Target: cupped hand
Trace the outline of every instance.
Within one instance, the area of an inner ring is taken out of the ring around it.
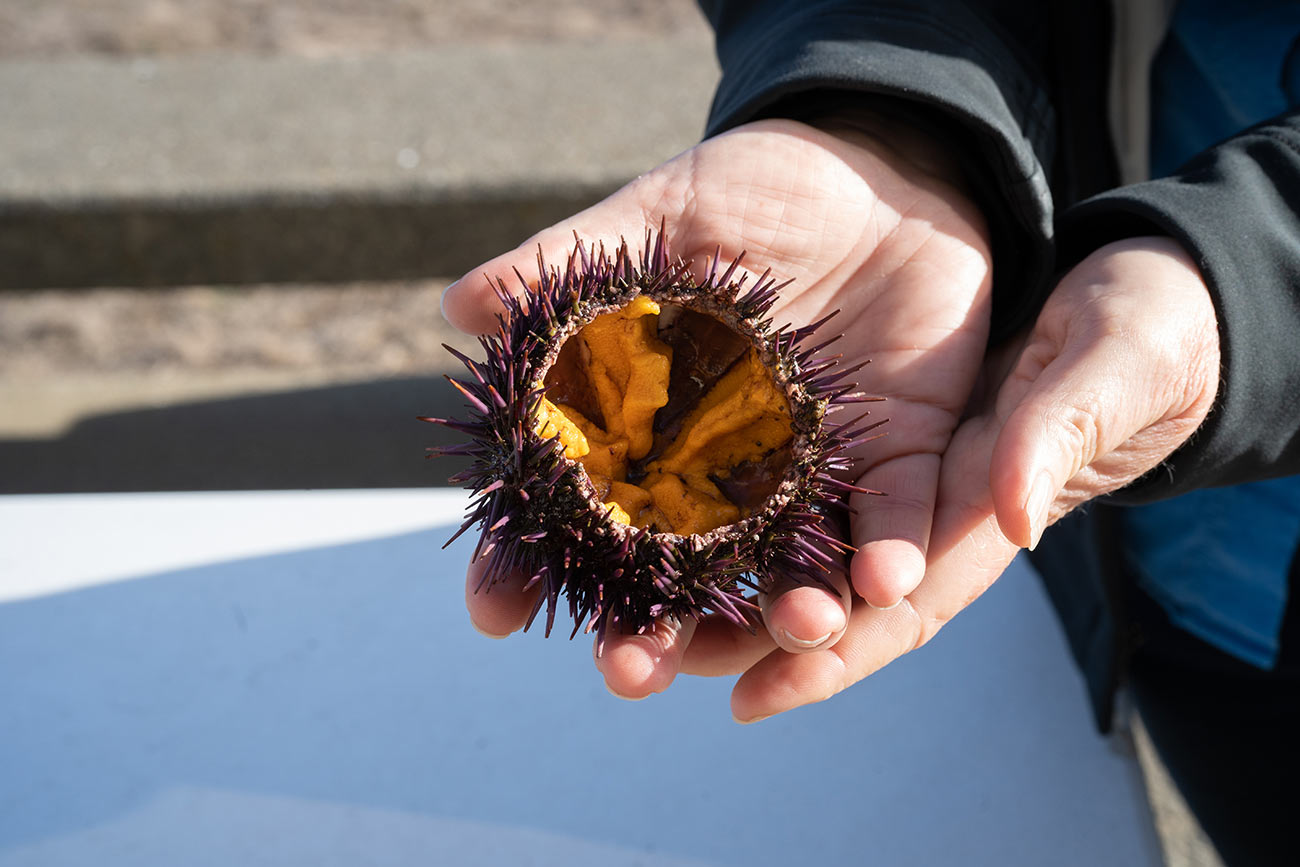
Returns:
[[[1215,312],[1200,274],[1183,250],[1169,238],[1138,238],[1105,246],[1069,272],[1053,292],[1009,371],[992,358],[988,372],[999,383],[986,410],[965,420],[955,434],[943,462],[926,576],[896,610],[855,609],[844,637],[824,654],[779,662],[780,677],[792,684],[822,679],[839,689],[863,678],[901,654],[923,644],[1003,573],[1020,548],[1035,546],[1047,526],[1086,500],[1117,490],[1155,468],[1194,433],[1212,407],[1219,380],[1219,344]],[[798,692],[787,703],[758,701],[745,705],[762,715],[802,702]]]
[[[671,251],[700,264],[720,246],[724,259],[746,252],[745,262],[791,283],[772,312],[779,323],[808,324],[839,310],[827,328],[844,335],[836,347],[846,365],[871,360],[859,377],[859,390],[886,398],[887,436],[862,447],[857,484],[889,493],[887,497],[855,498],[851,537],[858,550],[837,595],[815,587],[775,587],[762,600],[767,630],[753,636],[718,618],[661,623],[647,634],[610,636],[596,662],[611,692],[634,699],[665,689],[679,671],[716,675],[743,672],[733,695],[732,714],[744,721],[826,697],[846,684],[843,674],[801,667],[800,660],[835,659],[841,644],[868,640],[855,625],[865,617],[888,616],[923,581],[942,458],[970,396],[988,336],[991,267],[986,229],[977,210],[953,182],[953,176],[926,143],[903,132],[828,124],[823,130],[788,121],[762,121],[708,140],[629,184],[615,194],[473,271],[445,291],[442,310],[453,325],[472,334],[494,330],[500,303],[487,279],[534,271],[539,246],[548,261],[563,262],[575,235],[612,250],[623,236],[634,242],[662,220]],[[525,591],[477,593],[480,566],[470,565],[466,604],[479,631],[500,637],[522,627],[534,601]]]

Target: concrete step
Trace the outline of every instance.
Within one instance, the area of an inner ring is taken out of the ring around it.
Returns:
[[[717,72],[710,42],[693,36],[632,41],[482,45],[350,58],[206,56],[126,60],[80,58],[0,62],[0,259],[0,288],[334,281],[457,274],[615,189],[699,139]]]

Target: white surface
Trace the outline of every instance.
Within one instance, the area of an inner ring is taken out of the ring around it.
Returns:
[[[726,682],[683,678],[668,693],[634,705],[609,697],[591,666],[587,642],[527,635],[493,643],[470,630],[461,599],[468,538],[442,552],[464,502],[457,491],[346,492],[0,497],[0,865],[601,864],[1155,865],[1160,860],[1135,763],[1093,733],[1080,685],[1043,595],[1029,569],[1018,566],[929,645],[828,702],[743,728],[729,721]]]

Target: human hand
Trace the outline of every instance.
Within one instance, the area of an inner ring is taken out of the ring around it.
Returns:
[[[774,683],[795,684],[792,690],[745,697],[745,708],[761,716],[822,698],[869,675],[893,659],[921,645],[1000,576],[1020,548],[1036,545],[1045,527],[1081,503],[1124,486],[1159,464],[1194,432],[1212,407],[1219,380],[1219,348],[1216,315],[1196,265],[1168,238],[1140,238],[1106,245],[1068,273],[1052,294],[1004,380],[994,358],[988,371],[995,387],[989,407],[961,423],[944,458],[925,579],[895,610],[855,609],[844,637],[830,649],[798,658],[772,659],[768,675]]]
[[[549,261],[563,261],[575,232],[585,240],[616,248],[620,236],[639,238],[662,218],[671,250],[700,264],[720,244],[724,258],[747,252],[746,261],[771,268],[776,279],[794,279],[772,312],[777,320],[806,325],[840,309],[828,328],[846,335],[838,345],[846,365],[870,359],[861,390],[888,398],[889,434],[863,450],[858,485],[889,492],[889,496],[858,503],[850,538],[859,549],[851,564],[851,582],[861,600],[882,607],[896,604],[922,580],[941,457],[966,405],[984,352],[989,317],[990,267],[986,230],[976,209],[952,183],[944,165],[920,143],[839,127],[834,135],[789,121],[764,121],[713,138],[638,179],[611,197],[472,272],[445,292],[443,309],[450,323],[473,334],[492,330],[501,304],[482,273],[497,277],[532,270],[539,245]],[[763,601],[766,631],[753,636],[719,619],[661,623],[648,634],[608,636],[597,663],[613,693],[635,699],[666,688],[685,663],[692,673],[717,674],[749,670],[737,684],[732,711],[743,720],[758,715],[768,693],[815,698],[804,683],[783,683],[779,660],[823,653],[840,638],[855,612],[847,582],[840,580],[838,597],[817,587],[775,587]],[[522,627],[534,603],[523,591],[476,594],[481,566],[471,565],[466,603],[479,630],[501,636]]]

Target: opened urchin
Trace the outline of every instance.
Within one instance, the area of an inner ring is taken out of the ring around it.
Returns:
[[[540,589],[528,626],[545,605],[548,636],[563,598],[574,621],[574,632],[644,631],[661,617],[699,617],[712,611],[752,630],[759,612],[752,596],[781,580],[828,585],[831,573],[844,570],[852,547],[845,541],[849,493],[873,493],[850,483],[851,451],[879,424],[842,408],[869,400],[847,378],[863,365],[840,369],[826,349],[836,338],[804,346],[832,315],[805,327],[774,327],[768,314],[784,286],[766,272],[748,287],[740,268],[744,253],[722,270],[719,249],[696,278],[689,263],[670,257],[662,230],[648,233],[638,262],[624,243],[611,256],[578,240],[563,269],[549,267],[539,252],[536,284],[516,273],[524,291],[513,297],[499,278],[494,287],[504,307],[496,333],[479,338],[487,358],[480,363],[446,346],[468,368],[469,378],[450,381],[469,402],[467,419],[424,418],[468,436],[461,444],[430,449],[431,454],[467,456],[472,466],[449,479],[473,491],[466,520],[447,545],[476,524],[482,529],[472,560],[484,562],[480,592],[513,575]]]

